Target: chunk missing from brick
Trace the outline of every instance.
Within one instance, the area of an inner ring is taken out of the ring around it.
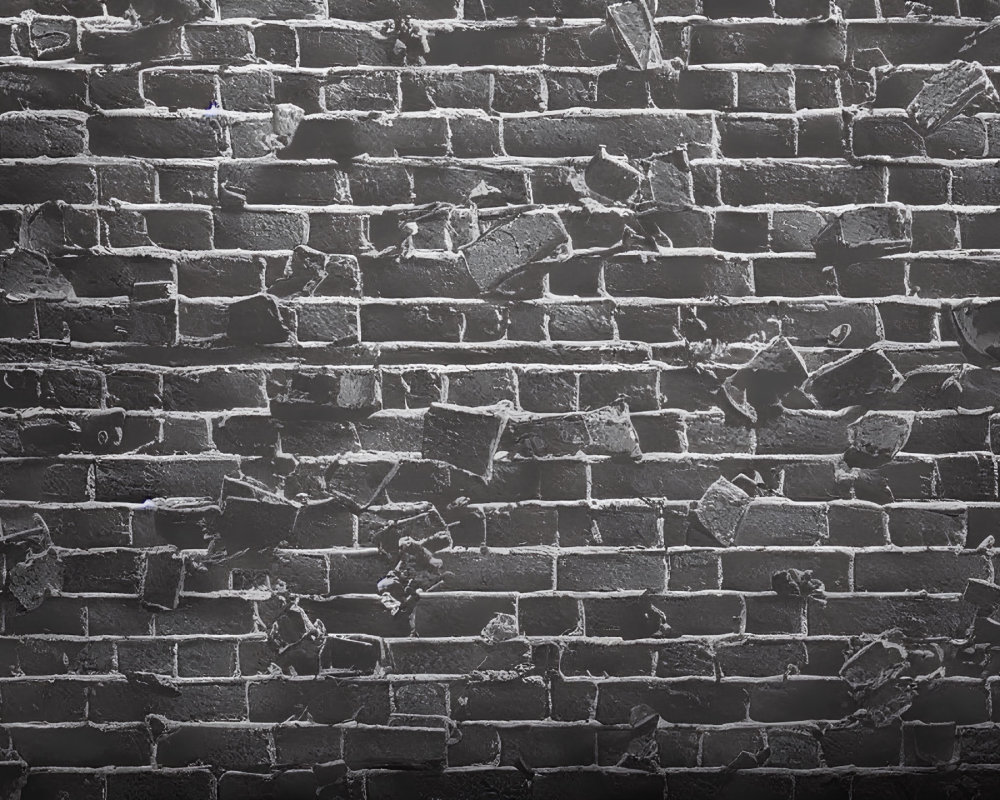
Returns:
[[[637,434],[632,424],[627,406],[610,406],[588,411],[516,420],[512,418],[509,423],[508,434],[518,455],[529,458],[551,456],[571,456],[576,454],[618,456],[637,458],[642,456]]]
[[[853,467],[875,467],[888,463],[902,450],[909,438],[912,428],[912,417],[908,415],[894,414],[879,412],[869,412],[848,427],[848,441],[849,445],[844,457],[846,465]]]
[[[355,295],[360,289],[359,273],[353,261],[343,256],[332,256],[304,245],[299,245],[294,249],[282,275],[271,282],[267,287],[267,292],[277,297],[288,298],[319,296],[334,296]]]
[[[146,553],[145,562],[141,585],[140,598],[143,606],[154,609],[165,610],[172,610],[177,608],[185,570],[184,560],[174,546],[149,549]]]
[[[645,0],[610,4],[607,9],[607,21],[620,51],[620,60],[624,65],[640,70],[646,70],[663,64],[660,39],[654,23],[656,0],[651,0],[652,9]]]
[[[57,549],[51,546],[40,552],[29,552],[24,559],[9,569],[7,585],[10,592],[25,611],[32,611],[40,607],[47,596],[58,593],[62,589],[64,577],[64,564]]]
[[[343,422],[367,418],[382,408],[381,384],[377,370],[362,369],[326,372],[315,370],[296,371],[279,381],[277,390],[270,399],[270,414],[278,420],[309,420]]]
[[[706,535],[721,547],[730,547],[735,544],[737,529],[751,501],[748,494],[724,477],[719,477],[705,492],[692,509],[692,521],[696,530]]]
[[[773,573],[771,579],[771,587],[779,596],[797,597],[822,596],[825,591],[825,586],[823,582],[815,577],[812,570],[800,570],[792,568]]]
[[[646,160],[647,168],[644,194],[648,194],[648,205],[659,210],[676,211],[688,208],[694,205],[693,177],[691,171],[687,145],[666,153],[655,155]]]
[[[826,365],[812,374],[803,387],[807,394],[811,395],[821,408],[834,410],[855,406],[869,406],[882,396],[893,391],[902,380],[902,376],[891,362],[880,349],[868,349],[856,354],[852,354]]]
[[[422,451],[423,458],[443,462],[488,481],[492,478],[493,461],[508,418],[508,407],[501,404],[489,407],[470,408],[441,403],[432,403],[424,417]]]
[[[861,648],[849,658],[840,669],[839,674],[853,690],[874,690],[900,676],[909,665],[906,649],[901,645],[891,641],[884,637],[880,637]]]
[[[231,554],[250,549],[256,550],[276,547],[281,542],[291,538],[300,505],[268,490],[255,482],[229,477],[225,477],[223,483],[220,501],[221,515],[218,521],[218,531],[227,552]]]
[[[906,110],[916,129],[924,136],[931,134],[956,117],[981,96],[996,100],[997,93],[984,67],[978,61],[954,60],[939,72],[927,79]]]
[[[163,24],[180,25],[214,15],[214,7],[211,0],[111,0],[107,3],[109,14],[123,16],[130,15],[140,24],[144,26]]]
[[[97,222],[93,212],[76,208],[62,200],[43,203],[32,212],[25,222],[23,242],[26,248],[34,252],[59,253],[64,251],[91,247],[97,244]]]
[[[482,292],[489,292],[533,265],[557,262],[560,251],[568,255],[571,245],[571,239],[560,217],[552,210],[534,210],[521,214],[508,222],[496,226],[462,249],[469,274]]]
[[[763,418],[774,416],[781,411],[781,400],[804,383],[809,374],[804,362],[799,354],[785,337],[774,338],[748,362],[723,381],[722,392],[732,408],[753,423]]]
[[[844,211],[823,228],[813,240],[813,247],[818,257],[836,265],[847,265],[896,253],[908,251],[912,246],[912,220],[909,210],[900,204],[890,204],[855,208]]]
[[[511,614],[499,612],[482,629],[480,636],[486,644],[493,645],[510,640],[518,636],[518,627],[517,618]]]
[[[584,180],[587,190],[598,197],[625,204],[639,191],[644,174],[624,157],[608,155],[605,145],[601,145],[598,152],[588,163],[584,171]]]
[[[971,299],[948,307],[946,312],[950,316],[961,351],[968,362],[982,367],[993,367],[1000,363],[1000,300],[980,304]]]

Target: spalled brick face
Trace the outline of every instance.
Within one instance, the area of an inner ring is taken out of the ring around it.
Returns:
[[[0,797],[24,800],[391,798],[871,798],[1000,796],[1000,634],[994,541],[1000,516],[996,456],[997,359],[973,361],[952,303],[1000,296],[1000,107],[994,99],[1000,52],[994,0],[661,0],[607,15],[604,0],[0,0],[0,515],[4,586],[0,674]]]

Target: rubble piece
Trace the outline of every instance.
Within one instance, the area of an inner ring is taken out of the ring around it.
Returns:
[[[693,517],[700,528],[722,547],[729,547],[735,544],[737,529],[751,501],[747,494],[724,477],[720,477],[707,489],[694,508]]]
[[[643,177],[643,173],[631,164],[627,158],[608,155],[605,145],[601,145],[598,152],[589,162],[584,172],[584,178],[587,190],[595,195],[619,203],[627,203],[640,188]]]
[[[317,296],[342,296],[356,294],[360,288],[358,273],[351,258],[326,254],[305,245],[299,245],[294,249],[283,274],[268,285],[267,292],[277,297],[286,298]]]
[[[734,409],[753,423],[764,416],[772,415],[780,409],[781,400],[802,384],[808,377],[809,373],[801,357],[785,337],[780,336],[773,339],[749,361],[724,381],[722,387],[723,395]]]
[[[832,220],[815,235],[812,244],[818,257],[835,265],[847,265],[888,255],[908,251],[912,246],[912,218],[908,209],[901,204],[887,204],[885,205],[856,207],[843,212]]]
[[[25,611],[32,611],[41,606],[46,596],[58,593],[62,589],[64,577],[64,565],[57,549],[51,546],[41,552],[29,552],[24,559],[9,569],[7,584],[9,590]]]
[[[773,573],[771,580],[772,589],[780,596],[793,597],[823,596],[826,587],[822,581],[814,577],[812,570],[800,570],[792,568]]]
[[[177,608],[185,570],[184,560],[174,546],[151,548],[146,551],[145,564],[141,585],[140,599],[144,607],[163,610],[172,610]]]
[[[752,753],[748,751],[742,751],[730,762],[724,767],[725,771],[733,771],[757,768],[765,766],[770,758],[771,752],[770,748],[766,747],[758,751]]]
[[[310,420],[334,422],[344,422],[364,419],[382,409],[382,393],[378,369],[363,369],[328,372],[304,370],[297,370],[284,378],[270,401],[270,413],[276,420]]]
[[[267,635],[268,646],[278,655],[282,655],[294,648],[300,647],[306,642],[319,642],[315,649],[317,656],[326,634],[325,628],[321,620],[312,621],[303,609],[295,602],[291,602],[276,618],[269,628]]]
[[[880,728],[896,724],[902,716],[912,705],[919,691],[919,686],[916,681],[897,678],[867,689],[862,689],[855,693],[862,705],[860,711],[853,716],[869,727]]]
[[[915,127],[923,136],[928,136],[956,117],[981,95],[996,96],[996,91],[985,69],[979,62],[957,59],[926,80],[920,90],[910,103],[906,110]]]
[[[612,4],[607,7],[607,21],[620,51],[620,63],[642,71],[661,66],[664,62],[662,56],[660,39],[654,23],[653,12],[644,0]]]
[[[434,590],[450,577],[451,573],[443,571],[443,561],[423,542],[404,537],[399,542],[400,558],[396,565],[378,584],[376,588],[383,606],[393,615],[410,613],[423,593]]]
[[[877,467],[890,462],[906,445],[912,429],[912,417],[908,415],[894,414],[878,412],[869,412],[848,427],[848,439],[849,445],[844,457],[846,464],[853,467]]]
[[[846,356],[822,367],[811,375],[803,387],[806,392],[813,397],[819,406],[826,409],[841,409],[856,405],[866,407],[879,400],[881,396],[891,392],[901,383],[903,377],[880,349],[871,349]]]
[[[424,416],[422,447],[422,458],[444,462],[487,481],[491,479],[493,460],[507,422],[508,413],[505,405],[476,408],[468,408],[450,404],[432,403]]]
[[[667,621],[665,613],[652,602],[652,593],[648,589],[640,595],[629,599],[621,622],[620,631],[623,640],[630,640],[652,638],[672,638],[677,635],[671,628]]]
[[[687,148],[685,146],[669,152],[653,156],[647,160],[647,173],[646,173],[648,201],[656,211],[677,211],[694,206],[693,177],[691,171]]]
[[[656,771],[660,768],[659,751],[656,732],[660,717],[658,713],[651,707],[645,704],[640,704],[631,708],[629,714],[629,722],[631,729],[631,737],[626,750],[615,766],[646,771]]]
[[[988,581],[977,579],[969,579],[962,599],[982,610],[991,611],[1000,606],[1000,585]]]
[[[492,290],[532,265],[552,259],[561,251],[568,252],[571,247],[571,239],[560,217],[552,210],[534,210],[523,213],[511,220],[488,230],[477,239],[461,249],[470,275],[482,293]]]
[[[481,631],[480,635],[487,645],[493,645],[518,637],[518,624],[515,615],[498,612]]]
[[[525,457],[570,456],[577,454],[640,457],[641,451],[636,432],[632,424],[627,406],[609,406],[590,411],[547,416],[524,420],[510,420],[508,432],[518,454]]]
[[[733,485],[742,490],[750,497],[755,497],[769,495],[771,491],[759,471],[754,471],[753,475],[748,475],[744,473],[739,474],[731,481]]]
[[[900,676],[909,665],[907,650],[902,646],[883,637],[870,642],[851,656],[840,669],[839,674],[850,686],[854,690],[866,689],[873,690]]]
[[[1000,301],[980,303],[970,299],[947,309],[955,329],[958,343],[966,360],[974,365],[991,368],[1000,363]]]
[[[68,300],[76,299],[77,295],[70,281],[42,254],[19,248],[12,253],[0,255],[0,297],[5,297],[11,300],[42,299]]]
[[[232,342],[238,344],[268,344],[285,342],[289,339],[290,333],[287,316],[282,311],[274,297],[266,294],[258,294],[233,303],[229,306],[226,336]]]
[[[385,524],[372,530],[370,534],[370,542],[376,545],[383,554],[393,559],[399,559],[399,542],[401,538],[406,537],[419,540],[424,539],[435,543],[431,550],[443,549],[451,546],[451,538],[447,524],[435,506],[427,510],[410,516],[392,520],[383,520]],[[439,534],[443,534],[440,543],[435,538]]]
[[[224,481],[219,505],[222,512],[218,522],[218,531],[227,552],[231,554],[242,550],[272,548],[291,537],[301,505],[266,489],[256,483],[227,476]]]

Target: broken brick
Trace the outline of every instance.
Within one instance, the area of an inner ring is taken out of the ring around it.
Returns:
[[[682,210],[694,206],[694,193],[693,180],[686,146],[663,154],[652,156],[647,162],[648,200],[658,209],[670,211]]]
[[[142,587],[140,598],[144,606],[169,611],[176,608],[180,599],[181,583],[184,578],[184,560],[174,547],[158,547],[146,551],[146,565],[142,575]]]
[[[995,95],[996,91],[984,67],[976,61],[954,60],[943,69],[928,79],[906,109],[916,129],[926,137],[957,116],[982,94]]]
[[[705,492],[697,503],[693,511],[693,517],[702,531],[707,534],[720,546],[729,547],[735,543],[737,529],[750,503],[750,497],[724,477],[719,477]]]
[[[995,367],[1000,360],[1000,301],[980,303],[970,299],[949,308],[948,312],[956,332],[957,340],[964,356],[969,363],[985,367]]]
[[[622,61],[625,65],[641,70],[645,70],[660,66],[663,62],[661,51],[660,39],[655,26],[652,12],[644,0],[612,4],[607,7],[607,16],[608,24],[618,45]]]
[[[893,391],[902,380],[902,376],[881,350],[871,349],[847,356],[824,366],[812,374],[804,386],[804,390],[816,400],[820,407],[828,409],[840,409],[856,405],[868,405],[878,400],[881,396]]]
[[[901,675],[909,664],[905,648],[884,638],[880,638],[864,646],[849,658],[841,668],[839,674],[853,689],[873,689],[883,685]]]
[[[469,273],[481,291],[485,292],[495,288],[531,265],[555,257],[559,251],[569,248],[571,244],[569,235],[560,217],[551,210],[537,210],[524,213],[505,223],[492,228],[462,250]]]
[[[26,611],[31,611],[40,607],[46,596],[61,591],[64,577],[64,565],[58,551],[52,546],[39,553],[28,553],[24,559],[10,568],[8,576],[8,589]]]
[[[223,483],[220,507],[222,512],[218,522],[218,531],[227,552],[231,554],[247,549],[259,549],[277,546],[282,541],[290,539],[300,507],[300,505],[255,484],[227,476]]]
[[[12,300],[35,298],[56,299],[76,299],[76,293],[70,281],[43,255],[26,250],[17,250],[13,253],[0,256],[0,292]]]
[[[433,403],[425,414],[424,419],[422,451],[423,458],[447,463],[457,468],[482,478],[487,481],[491,479],[493,460],[507,421],[507,409],[502,406],[483,408],[467,408],[449,404]]]
[[[783,398],[803,383],[809,374],[801,357],[785,337],[776,337],[749,361],[723,382],[723,393],[734,409],[754,422],[775,409]]]
[[[24,244],[30,251],[50,253],[68,250],[93,247],[97,244],[97,218],[88,210],[76,208],[62,201],[49,201],[37,207],[26,221]]]
[[[907,415],[901,415],[878,412],[869,412],[848,427],[848,438],[849,446],[845,454],[845,463],[853,467],[875,467],[888,463],[902,450],[909,438],[912,427],[912,418]]]
[[[586,166],[584,177],[587,189],[594,194],[620,203],[628,202],[640,188],[643,176],[642,172],[631,164],[627,158],[608,155],[606,148],[602,145],[597,153]]]
[[[240,344],[263,344],[287,342],[290,334],[286,318],[274,297],[264,294],[258,294],[236,302],[230,305],[226,335],[230,341]]]
[[[323,671],[338,671],[360,673],[371,673],[376,669],[381,657],[381,649],[376,641],[371,641],[358,638],[342,636],[330,636],[325,639],[320,656],[320,666]]]
[[[331,501],[338,503],[358,513],[366,509],[378,501],[399,470],[398,461],[372,461],[354,462],[342,460],[330,464],[325,473],[326,488],[331,497]]]
[[[304,245],[299,245],[294,249],[283,274],[268,285],[267,292],[277,297],[286,298],[317,296],[348,296],[356,294],[360,288],[359,275],[356,264],[352,258],[330,255]]]
[[[778,595],[790,597],[805,597],[821,595],[825,592],[824,583],[813,576],[813,570],[800,570],[792,568],[774,573],[771,579],[772,588]]]
[[[524,457],[569,456],[577,454],[640,457],[641,452],[636,432],[632,424],[627,408],[609,407],[586,412],[564,414],[510,422],[509,429],[510,438],[515,442],[516,452]]]
[[[846,265],[910,250],[912,245],[912,220],[909,210],[898,204],[867,206],[850,209],[837,216],[818,232],[813,240],[813,247],[818,257],[827,260],[836,265]]]
[[[364,419],[382,408],[381,385],[377,371],[364,369],[327,372],[304,370],[294,372],[279,384],[279,388],[270,401],[270,413],[276,419],[299,420],[346,421]]]
[[[963,600],[983,610],[990,611],[1000,606],[1000,585],[978,579],[969,579],[963,595]]]
[[[480,635],[486,643],[491,645],[510,640],[518,636],[518,628],[517,619],[513,614],[501,613],[498,612],[487,624],[483,629]]]

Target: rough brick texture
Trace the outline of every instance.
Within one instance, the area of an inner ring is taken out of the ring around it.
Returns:
[[[603,0],[0,0],[0,575],[0,796],[14,800],[397,798],[552,800],[559,798],[879,798],[1000,796],[1000,592],[996,584],[999,313],[987,303],[1000,297],[1000,34],[993,0],[645,0],[608,9]]]

